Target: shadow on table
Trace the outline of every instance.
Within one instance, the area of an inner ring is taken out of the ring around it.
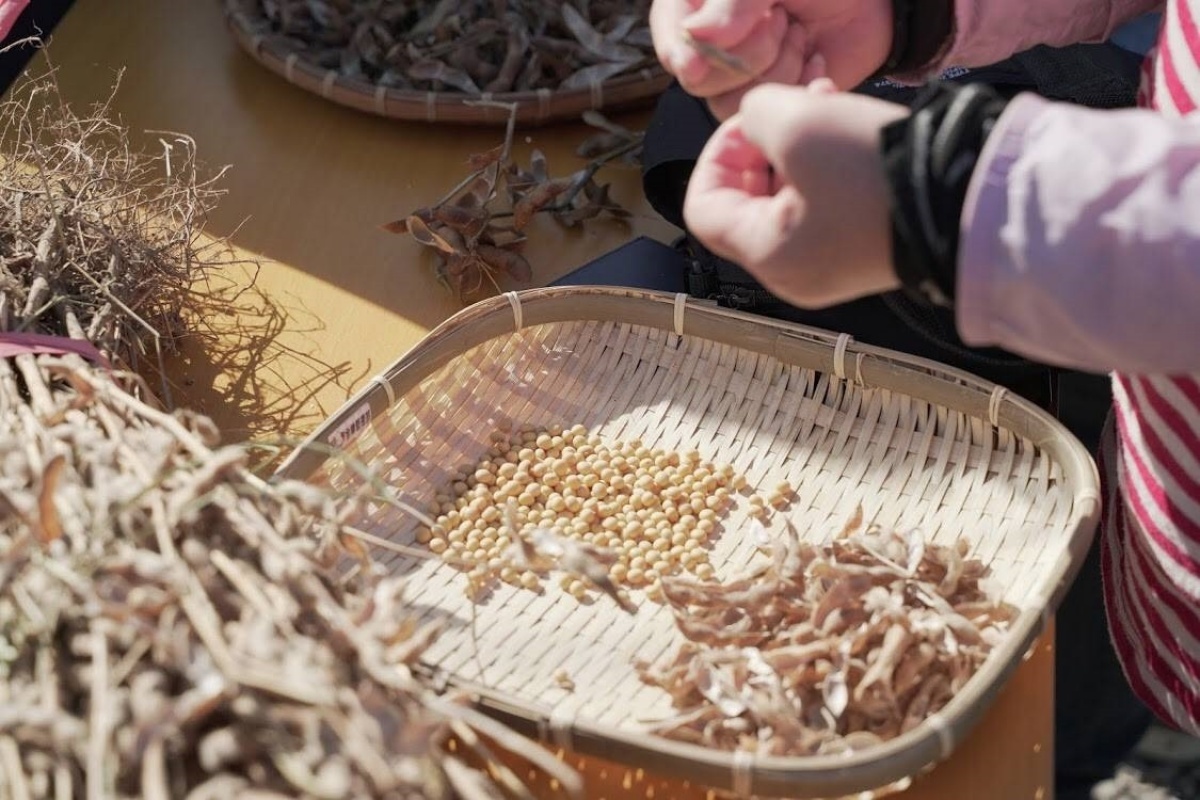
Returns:
[[[272,461],[271,448],[277,443],[287,449],[300,437],[325,419],[334,409],[324,407],[318,399],[330,386],[337,388],[336,396],[344,396],[374,368],[370,363],[353,373],[349,362],[330,364],[317,355],[318,347],[305,348],[285,343],[320,331],[323,325],[317,315],[293,301],[285,305],[276,297],[268,297],[254,283],[224,272],[210,276],[196,295],[197,305],[187,311],[189,334],[166,360],[167,382],[172,402],[206,414],[214,420],[228,443],[254,442],[262,447],[257,460]],[[239,265],[233,269],[254,272],[253,266]]]

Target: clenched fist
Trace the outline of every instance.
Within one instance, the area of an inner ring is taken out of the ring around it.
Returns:
[[[742,266],[780,298],[800,307],[822,307],[898,288],[891,252],[890,192],[881,154],[881,129],[909,114],[907,107],[853,94],[836,92],[831,82],[822,79],[808,88],[765,86],[747,92],[739,113],[725,122],[711,138],[694,169],[685,199],[684,216],[689,230],[713,252]]]

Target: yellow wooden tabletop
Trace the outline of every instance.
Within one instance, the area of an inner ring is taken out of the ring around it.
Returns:
[[[268,431],[280,421],[279,390],[303,377],[320,382],[336,369],[336,381],[316,386],[311,400],[290,424],[310,427],[344,400],[349,389],[372,376],[460,305],[435,280],[431,262],[410,239],[383,232],[379,226],[436,200],[468,173],[466,159],[503,141],[503,128],[447,128],[383,119],[338,106],[291,86],[256,63],[232,43],[216,0],[123,0],[119,3],[78,1],[56,32],[49,48],[63,91],[74,104],[101,101],[123,69],[116,106],[135,135],[154,148],[163,130],[187,133],[197,141],[200,158],[212,167],[232,166],[224,185],[229,189],[208,226],[215,236],[231,235],[241,254],[261,262],[257,285],[263,297],[242,299],[242,303],[275,307],[238,322],[268,334],[281,326],[271,357],[284,353],[264,371],[285,374],[230,375],[248,364],[223,364],[223,374],[212,373],[198,351],[192,371],[177,377],[188,382],[193,404],[203,405],[232,436]],[[613,183],[613,196],[635,213],[631,225],[602,221],[575,233],[538,219],[528,250],[536,284],[543,285],[637,234],[669,240],[675,230],[656,216],[641,197],[637,170],[611,168],[600,177]],[[586,165],[573,150],[592,130],[583,124],[519,132],[514,154],[523,161],[535,146],[546,152],[551,173],[564,176]],[[642,125],[645,113],[619,118],[631,125]]]
[[[212,236],[229,238],[238,257],[254,261],[256,266],[229,266],[217,279],[240,291],[196,321],[200,331],[169,364],[176,399],[212,415],[230,439],[293,439],[309,431],[358,388],[460,306],[435,280],[430,263],[410,240],[380,231],[380,225],[437,199],[466,174],[466,157],[501,143],[501,129],[442,127],[382,119],[340,107],[291,86],[256,64],[231,42],[216,0],[78,0],[55,34],[49,49],[63,93],[72,104],[91,104],[106,98],[119,72],[124,71],[114,105],[136,138],[154,147],[164,131],[180,131],[195,138],[201,159],[214,168],[230,164],[225,195],[207,227]],[[1051,798],[1053,663],[1048,634],[973,734],[952,759],[904,793],[904,800],[1038,800]],[[570,233],[548,222],[534,226],[528,251],[536,285],[542,285],[639,234],[667,241],[676,231],[656,217],[641,195],[636,171],[607,170],[615,198],[635,213],[630,225],[604,221]],[[704,797],[700,789],[594,760],[582,764],[594,797]],[[534,146],[546,152],[551,172],[564,175],[584,165],[572,152],[590,130],[581,125],[518,131],[516,153],[522,160]],[[648,116],[642,113],[617,118],[630,126],[641,126]]]

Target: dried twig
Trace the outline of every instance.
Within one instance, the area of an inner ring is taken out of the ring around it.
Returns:
[[[683,30],[682,35],[683,40],[711,64],[727,71],[746,78],[753,78],[757,77],[740,58],[705,41],[696,39],[689,31]]]
[[[0,126],[5,132],[3,157],[0,161],[0,228],[7,233],[0,241],[0,330],[87,339],[111,360],[138,368],[147,352],[154,352],[154,366],[162,375],[165,356],[185,331],[181,310],[189,307],[194,285],[218,263],[221,249],[201,240],[201,226],[222,190],[218,188],[223,171],[205,177],[197,162],[194,143],[183,134],[169,134],[162,151],[147,153],[131,149],[128,134],[111,113],[112,96],[85,112],[75,113],[64,104],[52,72],[29,78],[0,103]],[[169,403],[170,389],[164,381],[158,398]]]

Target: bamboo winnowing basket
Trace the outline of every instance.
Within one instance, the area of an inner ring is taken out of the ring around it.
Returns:
[[[1099,482],[1085,449],[1048,414],[1001,389],[963,373],[828,333],[718,308],[678,295],[629,289],[570,287],[511,293],[472,305],[441,325],[329,419],[279,470],[285,476],[330,482],[341,490],[363,489],[363,465],[402,500],[423,509],[457,466],[483,457],[498,417],[524,424],[583,424],[608,440],[639,438],[649,447],[698,450],[711,460],[731,463],[757,486],[789,480],[800,495],[788,515],[804,537],[821,542],[835,534],[860,503],[868,521],[903,529],[919,526],[930,541],[948,543],[963,535],[992,570],[995,590],[1021,611],[1009,634],[980,671],[939,715],[884,745],[848,756],[756,759],[665,740],[644,733],[644,721],[672,714],[667,694],[638,681],[633,658],[655,659],[680,644],[669,609],[641,598],[636,616],[607,601],[581,604],[550,581],[542,595],[505,585],[472,609],[462,572],[442,563],[378,550],[386,565],[409,576],[409,599],[452,623],[427,654],[426,665],[449,683],[475,692],[481,706],[523,731],[571,750],[742,794],[830,797],[868,790],[902,780],[949,756],[1016,668],[1057,606],[1090,545],[1097,520]],[[728,517],[710,558],[720,575],[739,571],[754,557],[755,545],[742,536],[748,506],[743,502]],[[414,546],[417,521],[389,502],[377,502],[357,524],[379,537]],[[554,680],[565,669],[577,687],[569,692]]]

